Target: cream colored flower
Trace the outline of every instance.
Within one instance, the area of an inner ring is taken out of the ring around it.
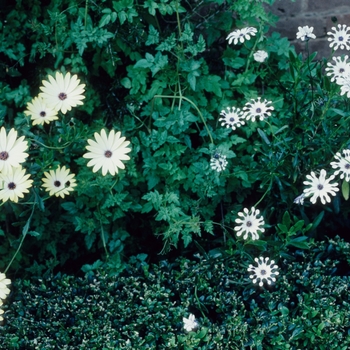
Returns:
[[[4,300],[6,299],[8,294],[10,293],[10,289],[7,287],[10,283],[11,285],[11,280],[6,278],[6,276],[4,273],[0,273],[0,298]],[[2,306],[2,301],[1,304]]]
[[[198,324],[196,320],[195,321],[195,316],[192,314],[190,314],[188,319],[184,317],[183,316],[184,329],[189,332],[197,328],[198,326]]]
[[[41,186],[46,189],[50,196],[55,195],[56,197],[60,197],[64,198],[66,194],[69,195],[69,192],[74,191],[74,187],[77,185],[74,174],[70,174],[70,170],[63,166],[61,169],[60,165],[56,170],[51,170],[48,172],[44,172],[45,177],[41,180],[45,183]]]
[[[85,90],[85,84],[80,84],[79,86],[80,81],[76,75],[71,76],[69,72],[64,75],[60,72],[56,72],[55,78],[49,75],[48,77],[49,81],[43,80],[42,82],[43,86],[39,87],[42,92],[38,95],[43,98],[48,105],[58,111],[60,110],[63,114],[70,110],[78,105],[83,105],[82,101],[85,97],[83,94]]]
[[[235,221],[238,225],[234,227],[234,230],[238,232],[236,233],[239,238],[243,233],[243,239],[246,240],[250,234],[253,241],[259,239],[259,231],[264,233],[265,229],[263,227],[265,223],[263,217],[257,217],[261,214],[259,210],[253,207],[249,210],[244,208],[243,212],[239,212],[238,215],[241,218],[237,218]]]
[[[2,314],[4,313],[4,310],[0,309],[0,321],[4,321],[3,320]],[[2,305],[2,301],[1,303],[0,307]]]
[[[30,175],[25,173],[25,169],[21,167],[17,167],[10,172],[4,174],[0,173],[1,188],[0,193],[0,198],[4,203],[8,200],[12,201],[17,203],[19,198],[23,198],[25,193],[29,193],[29,189],[32,185],[33,180],[29,179]]]
[[[258,266],[249,265],[248,272],[253,272],[253,274],[249,276],[254,284],[258,282],[260,287],[262,287],[265,281],[269,285],[276,281],[276,276],[280,274],[277,270],[279,266],[275,265],[275,261],[271,260],[267,257],[263,258],[264,257],[259,257],[254,259]]]
[[[86,158],[91,159],[87,164],[87,166],[93,166],[92,172],[96,172],[102,167],[102,175],[105,176],[108,172],[113,176],[118,172],[118,168],[122,169],[126,168],[122,161],[131,159],[127,154],[132,150],[127,147],[130,143],[129,141],[125,141],[125,137],[120,137],[121,132],[110,131],[108,137],[104,129],[102,129],[100,134],[96,133],[94,134],[95,140],[88,139],[89,146],[85,146],[89,152],[84,154],[83,157]]]
[[[13,168],[19,167],[21,163],[23,163],[28,156],[28,154],[23,152],[29,147],[27,141],[24,141],[24,135],[17,139],[17,131],[12,128],[7,135],[5,128],[3,126],[0,130],[0,171],[4,174],[11,172]]]
[[[48,106],[46,102],[44,101],[42,97],[35,97],[31,102],[27,103],[27,109],[28,110],[24,111],[24,115],[31,116],[31,120],[33,121],[33,125],[44,125],[45,123],[49,124],[50,122],[58,119],[56,110]]]

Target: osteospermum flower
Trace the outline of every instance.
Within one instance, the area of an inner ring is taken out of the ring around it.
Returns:
[[[256,51],[253,55],[255,61],[262,63],[265,61],[268,56],[268,53],[266,51],[262,50],[257,50],[259,51]]]
[[[335,60],[335,65],[330,62],[327,63],[328,68],[325,68],[327,76],[331,76],[331,80],[332,82],[340,78],[344,77],[350,73],[350,65],[347,61],[349,57],[347,54],[344,58],[340,57],[341,56],[333,57],[334,62]]]
[[[33,121],[33,125],[44,125],[45,123],[49,124],[50,122],[58,119],[56,110],[48,106],[47,105],[45,101],[40,97],[35,97],[32,101],[27,104],[27,109],[28,110],[24,111],[24,115],[31,116],[31,120]]]
[[[0,321],[3,321],[4,320],[2,315],[4,314],[4,310],[0,309]],[[4,302],[0,301],[0,307],[4,304],[2,303]]]
[[[222,155],[221,154],[216,152],[212,157],[210,161],[210,165],[211,169],[215,170],[218,172],[225,170],[228,163],[226,159],[226,156]]]
[[[340,178],[343,179],[345,178],[345,181],[349,182],[350,180],[350,149],[346,149],[342,151],[344,155],[343,157],[340,152],[337,152],[334,157],[338,160],[336,162],[332,162],[330,163],[333,169],[339,169],[334,172],[335,176],[339,174],[340,174]]]
[[[236,128],[241,126],[245,124],[244,118],[243,117],[243,113],[239,108],[233,107],[227,107],[227,111],[223,110],[222,110],[220,114],[222,117],[218,121],[222,121],[221,126],[225,126],[228,128],[232,128],[232,130],[235,130]]]
[[[195,321],[195,316],[192,314],[190,314],[188,319],[184,317],[183,316],[184,329],[189,332],[197,328],[198,326],[198,324],[196,320]]]
[[[29,193],[29,189],[32,185],[33,180],[29,179],[30,175],[25,173],[25,169],[18,167],[7,173],[0,173],[0,184],[1,182],[0,191],[0,199],[4,202],[9,200],[13,202],[17,203],[19,198],[23,198],[25,193]]]
[[[303,192],[302,194],[298,196],[294,199],[293,203],[300,205],[303,205],[304,203],[305,195]]]
[[[326,202],[330,203],[331,199],[329,195],[335,196],[339,189],[337,183],[330,183],[336,176],[332,175],[326,180],[326,172],[323,168],[320,172],[320,176],[318,178],[314,172],[311,172],[311,175],[306,176],[309,181],[303,181],[304,185],[311,187],[304,189],[305,198],[312,196],[310,200],[314,205],[319,197],[323,205],[327,203]]]
[[[19,167],[21,163],[23,163],[28,156],[28,154],[24,152],[28,147],[27,141],[24,141],[24,135],[17,139],[17,131],[12,128],[7,135],[5,128],[3,126],[0,130],[0,172],[5,173],[12,171],[13,168]]]
[[[348,32],[350,29],[350,27],[349,27],[345,25],[338,24],[338,29],[335,27],[330,28],[335,32],[329,32],[326,34],[332,36],[328,38],[328,41],[332,42],[328,45],[332,48],[333,46],[335,51],[336,50],[340,47],[341,50],[345,49],[350,50],[350,35]]]
[[[251,38],[251,36],[255,36],[257,32],[257,29],[253,27],[245,27],[247,28],[239,29],[238,29],[232,32],[227,36],[226,40],[229,40],[229,44],[233,43],[231,42],[233,41],[235,45],[239,42],[242,43],[246,40],[250,40]]]
[[[238,225],[233,228],[236,232],[237,236],[241,236],[243,233],[243,239],[247,239],[250,234],[253,241],[259,239],[259,231],[264,233],[265,229],[262,227],[265,223],[263,217],[258,218],[260,211],[252,207],[250,211],[246,208],[244,208],[243,212],[239,212],[238,215],[241,218],[237,218],[235,221]]]
[[[260,287],[262,287],[265,281],[269,285],[271,285],[271,283],[276,281],[276,276],[280,274],[277,270],[279,266],[275,265],[275,260],[270,260],[267,256],[266,258],[260,257],[259,259],[257,258],[254,259],[255,261],[258,265],[257,266],[249,265],[248,272],[253,272],[253,274],[249,276],[254,284],[258,282]]]
[[[48,172],[44,172],[45,177],[41,180],[45,183],[42,185],[49,194],[51,196],[56,195],[54,196],[63,198],[67,195],[69,195],[69,192],[74,191],[74,187],[77,186],[74,174],[70,173],[70,170],[63,166],[62,169],[59,165],[56,170],[51,170]]]
[[[307,26],[302,26],[304,27],[299,26],[298,29],[298,33],[297,31],[296,37],[297,39],[301,39],[303,41],[307,41],[310,39],[315,39],[316,37],[314,33],[313,35],[313,29],[315,28]]]
[[[341,86],[340,87],[341,91],[340,90],[340,95],[342,95],[346,94],[349,99],[350,97],[350,72],[347,72],[347,74],[343,76],[336,79],[336,83]]]
[[[245,112],[244,114],[246,119],[249,120],[251,119],[253,122],[258,118],[261,120],[271,115],[270,111],[274,110],[274,107],[270,105],[273,102],[265,100],[262,102],[260,101],[261,97],[258,97],[257,100],[251,99],[251,102],[247,102],[243,108]]]
[[[8,294],[10,293],[10,289],[7,286],[11,284],[11,280],[6,278],[6,276],[4,273],[0,273],[0,298],[4,300],[6,299]]]
[[[76,75],[71,76],[69,72],[64,75],[57,71],[54,79],[51,75],[47,76],[49,81],[43,80],[42,82],[43,86],[39,87],[42,92],[38,95],[43,98],[47,104],[47,105],[56,110],[60,111],[64,114],[72,109],[72,107],[76,107],[78,105],[83,105],[82,101],[85,97],[83,94],[85,90],[85,84],[80,84],[79,86],[80,81]]]
[[[127,154],[132,150],[127,147],[130,143],[129,141],[125,141],[125,137],[120,137],[121,133],[120,131],[116,132],[113,130],[110,131],[108,137],[104,129],[102,129],[100,134],[96,133],[94,134],[95,140],[88,139],[89,146],[85,146],[89,152],[84,154],[83,157],[86,158],[91,159],[87,164],[87,166],[93,166],[92,172],[95,172],[102,168],[102,175],[105,176],[108,172],[113,176],[118,172],[118,168],[122,169],[126,168],[122,161],[131,159]]]

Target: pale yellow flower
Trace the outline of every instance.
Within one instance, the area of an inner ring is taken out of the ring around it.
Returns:
[[[0,171],[5,174],[6,173],[11,172],[13,168],[19,167],[21,163],[23,163],[28,156],[28,154],[24,152],[28,147],[27,141],[24,141],[24,136],[17,139],[17,131],[12,128],[7,135],[5,128],[1,126],[0,133]]]
[[[96,141],[89,139],[87,141],[90,145],[85,147],[89,152],[84,154],[83,157],[86,158],[91,159],[87,164],[87,166],[93,166],[92,172],[96,172],[102,167],[102,175],[105,176],[108,172],[113,176],[118,172],[118,168],[122,169],[126,168],[122,161],[131,159],[127,154],[132,150],[127,147],[130,143],[129,141],[125,141],[125,137],[120,137],[121,133],[122,132],[111,130],[108,137],[104,129],[102,129],[100,135],[96,132],[94,135]]]
[[[72,107],[76,107],[78,105],[83,105],[82,101],[85,97],[83,94],[85,90],[85,84],[80,84],[79,86],[80,81],[76,75],[71,76],[69,72],[64,75],[60,72],[56,72],[55,78],[49,75],[48,77],[49,81],[43,80],[42,82],[43,86],[39,87],[42,92],[38,95],[43,98],[48,105],[58,111],[60,111],[64,114],[72,109]]]
[[[44,125],[45,123],[49,124],[50,122],[58,119],[56,110],[48,106],[46,102],[44,101],[42,97],[35,97],[32,101],[27,103],[27,109],[28,110],[24,111],[24,115],[31,116],[31,120],[33,121],[33,125]]]
[[[4,300],[6,299],[8,294],[10,293],[10,289],[6,286],[10,284],[11,284],[11,280],[6,278],[6,276],[4,273],[0,273],[0,298]],[[2,301],[1,304],[2,306]]]
[[[29,193],[29,189],[32,185],[33,180],[29,179],[30,175],[25,173],[25,169],[21,167],[16,167],[10,172],[4,174],[0,172],[0,185],[1,183],[0,192],[0,199],[4,202],[9,200],[17,203],[19,198],[23,198],[25,193]]]
[[[64,198],[65,195],[69,195],[69,192],[74,191],[74,187],[77,186],[74,174],[70,174],[70,170],[63,166],[61,169],[60,165],[56,170],[50,170],[50,172],[44,172],[45,178],[41,179],[44,182],[43,187],[48,191],[50,196],[55,195],[56,197],[60,197]]]

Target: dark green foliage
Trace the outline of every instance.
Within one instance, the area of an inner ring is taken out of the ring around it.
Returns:
[[[199,256],[196,262],[181,258],[171,264],[166,261],[149,266],[143,261],[143,257],[133,258],[124,273],[117,277],[109,277],[103,272],[82,278],[58,274],[31,280],[15,280],[12,287],[13,291],[6,306],[5,320],[0,339],[3,348],[10,349],[58,348],[67,349],[137,349],[262,349],[266,350],[312,348],[328,350],[331,343],[334,349],[347,350],[350,345],[350,330],[348,320],[350,309],[350,300],[348,291],[350,251],[349,244],[338,239],[312,245],[308,255],[297,249],[295,255],[297,259],[293,262],[281,261],[280,268],[281,275],[274,286],[265,289],[253,286],[240,271],[248,266],[244,261],[238,261],[229,257],[212,257],[208,259]],[[188,318],[189,313],[194,313],[200,325],[196,331],[188,333],[183,328],[182,317]]]

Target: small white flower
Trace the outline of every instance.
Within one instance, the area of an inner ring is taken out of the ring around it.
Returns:
[[[6,278],[6,276],[4,273],[0,273],[0,298],[4,300],[6,299],[8,294],[10,293],[10,289],[7,286],[11,284],[11,280]]]
[[[236,128],[241,126],[245,124],[245,123],[241,109],[234,107],[227,107],[227,112],[223,109],[220,114],[223,117],[218,120],[222,121],[221,126],[226,126],[227,128],[231,127],[234,131]]]
[[[350,27],[349,27],[345,25],[338,24],[338,29],[335,27],[330,28],[336,33],[330,32],[326,34],[332,36],[327,40],[331,42],[329,46],[332,48],[334,45],[334,50],[337,50],[339,48],[343,50],[345,48],[350,51],[350,34],[347,33],[350,29]]]
[[[343,59],[339,56],[335,57],[333,57],[334,62],[335,60],[335,65],[330,62],[327,63],[328,68],[325,68],[327,76],[331,76],[331,80],[332,82],[340,78],[344,77],[350,73],[350,65],[347,61],[349,57],[347,54]]]
[[[271,285],[271,283],[276,281],[276,277],[280,273],[277,271],[278,267],[277,265],[274,265],[276,261],[272,260],[269,263],[269,259],[267,256],[266,258],[260,257],[259,259],[257,258],[254,259],[258,266],[249,265],[248,272],[253,272],[253,274],[249,276],[251,277],[253,283],[256,284],[255,283],[259,282],[259,286],[262,287],[265,281],[269,285]]]
[[[219,153],[215,152],[210,161],[210,165],[211,169],[215,170],[218,172],[225,170],[228,163],[226,159],[226,156],[222,155]]]
[[[265,98],[264,102],[260,102],[261,97],[258,97],[257,100],[251,99],[251,102],[247,102],[243,108],[245,112],[245,116],[247,120],[252,119],[253,123],[258,117],[261,120],[271,115],[271,114],[270,110],[274,110],[274,108],[275,107],[268,105],[272,103],[271,101],[267,101]]]
[[[266,51],[262,50],[257,50],[259,51],[256,51],[253,55],[255,61],[262,63],[265,61],[268,56],[268,53]]]
[[[346,72],[348,73],[342,77],[337,78],[336,81],[337,84],[340,85],[340,89],[341,89],[340,95],[342,95],[346,94],[349,99],[350,97],[350,72]]]
[[[345,181],[349,182],[350,180],[350,149],[344,149],[343,152],[344,156],[341,155],[340,152],[337,152],[334,157],[339,161],[335,162],[330,163],[333,169],[339,169],[334,172],[334,175],[338,175],[340,172],[340,179],[344,179],[345,176]]]
[[[235,45],[239,42],[242,43],[246,40],[250,40],[251,36],[255,36],[257,32],[257,29],[253,27],[245,27],[247,28],[239,29],[238,29],[232,32],[227,36],[226,40],[229,40],[229,44],[233,43],[231,42],[233,41]]]
[[[192,314],[190,314],[188,319],[184,317],[183,316],[184,329],[189,332],[197,328],[198,327],[198,323],[195,319],[195,316]]]
[[[316,37],[313,33],[313,27],[305,26],[301,27],[301,26],[298,27],[298,31],[295,38],[300,39],[303,41],[307,41],[310,39],[315,39]]]
[[[309,181],[303,181],[304,185],[311,187],[304,189],[305,197],[313,196],[309,199],[314,205],[319,197],[323,205],[327,203],[326,202],[330,203],[331,199],[328,194],[335,196],[339,189],[337,183],[330,183],[336,176],[332,175],[326,180],[326,171],[323,169],[321,169],[319,179],[313,171],[311,174],[306,176]]]
[[[302,194],[295,198],[293,202],[297,204],[302,205],[304,204],[305,195],[303,192]]]
[[[247,240],[249,233],[253,241],[259,239],[259,235],[258,231],[263,232],[266,230],[262,227],[265,223],[263,217],[258,218],[260,211],[252,207],[250,211],[246,208],[244,208],[243,212],[238,212],[238,216],[242,218],[238,218],[234,221],[239,225],[234,227],[234,230],[237,231],[237,236],[241,236],[243,233],[243,239]]]

